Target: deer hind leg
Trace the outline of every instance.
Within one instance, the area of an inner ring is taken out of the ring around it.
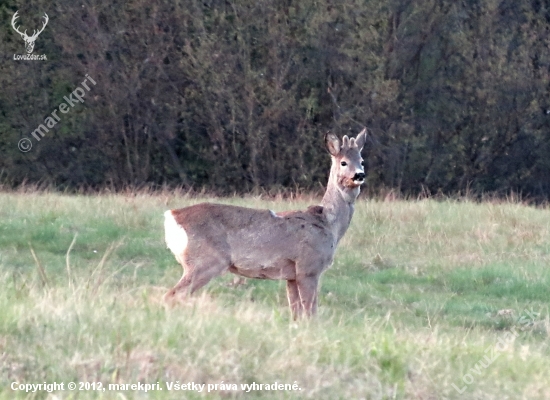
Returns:
[[[178,261],[183,267],[183,274],[177,284],[164,295],[164,300],[167,301],[173,299],[178,292],[185,291],[190,285],[192,281],[192,277],[194,268],[187,264],[183,258],[184,257],[176,257]]]
[[[302,306],[299,293],[298,286],[296,280],[287,280],[287,295],[289,304],[292,314],[294,320],[297,320],[301,316],[302,310]]]
[[[301,303],[301,306],[307,316],[309,317],[316,314],[317,308],[317,290],[319,279],[319,275],[314,276],[304,276],[299,278],[298,277],[296,281]]]
[[[163,296],[166,302],[181,292],[185,296],[193,293],[208,283],[213,278],[220,275],[229,268],[230,264],[229,260],[221,254],[212,253],[210,254],[203,254],[199,257],[177,257],[184,270],[184,274],[177,284],[168,292]]]

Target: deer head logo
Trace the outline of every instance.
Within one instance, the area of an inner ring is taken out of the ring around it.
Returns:
[[[36,29],[31,36],[29,36],[24,32],[19,31],[16,25],[16,20],[19,16],[18,17],[18,11],[13,15],[12,22],[12,26],[15,31],[20,34],[25,42],[25,47],[28,54],[32,53],[34,49],[35,42],[39,34],[43,31],[49,20],[49,18],[45,12],[44,15],[44,22],[42,27],[37,33]]]

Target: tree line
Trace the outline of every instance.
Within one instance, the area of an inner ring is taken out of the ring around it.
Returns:
[[[12,188],[23,183],[46,183],[62,189],[173,185],[224,193],[239,193],[257,190],[315,190],[327,181],[328,163],[322,140],[325,133],[355,134],[366,125],[370,137],[364,151],[369,191],[393,190],[406,194],[508,193],[512,191],[543,200],[550,196],[550,0],[349,0],[344,2],[323,0],[227,0],[136,0],[126,1],[84,0],[79,2],[38,0],[30,2],[10,1],[0,3],[0,42],[5,56],[0,68],[0,182]],[[14,54],[25,54],[24,40],[9,24],[18,10],[20,29],[39,29],[47,12],[50,22],[37,39],[33,54],[47,55],[44,61],[15,60]],[[42,136],[35,132],[88,76],[96,82],[84,96]],[[23,153],[17,145],[24,138],[31,140],[32,149]]]

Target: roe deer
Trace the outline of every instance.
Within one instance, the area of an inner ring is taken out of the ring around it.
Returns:
[[[317,288],[321,273],[331,265],[337,245],[349,227],[354,210],[354,204],[365,177],[361,152],[366,140],[366,128],[354,138],[344,136],[342,142],[336,135],[329,133],[325,136],[325,144],[332,160],[328,185],[320,206],[311,206],[305,211],[276,212],[227,205],[204,203],[180,209],[165,211],[165,235],[166,243],[184,269],[184,274],[177,284],[164,296],[165,300],[171,299],[179,292],[192,293],[206,284],[213,278],[227,271],[249,278],[286,280],[288,301],[295,320],[304,312],[308,316],[315,314],[317,306]]]

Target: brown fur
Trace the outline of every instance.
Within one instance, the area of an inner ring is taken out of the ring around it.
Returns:
[[[180,292],[194,292],[213,278],[227,271],[249,278],[264,279],[286,279],[288,300],[295,319],[304,311],[308,315],[314,314],[317,306],[317,288],[321,273],[331,265],[337,244],[349,226],[353,212],[353,203],[357,197],[362,179],[354,181],[354,176],[362,169],[360,152],[366,137],[364,130],[356,139],[344,137],[343,143],[336,136],[329,134],[326,138],[326,145],[332,157],[332,168],[326,193],[320,206],[310,206],[306,211],[289,211],[276,214],[269,210],[261,210],[218,204],[204,203],[167,212],[167,221],[171,218],[184,230],[188,241],[186,246],[176,250],[172,248],[185,273],[176,286],[167,293],[165,298],[170,299]],[[173,232],[167,230],[167,243],[174,243]],[[348,163],[345,167],[341,166],[342,161]]]

